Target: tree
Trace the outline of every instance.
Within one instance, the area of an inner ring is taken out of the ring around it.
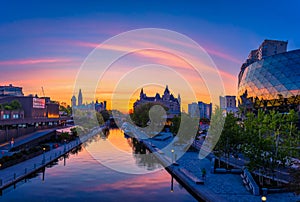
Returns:
[[[209,129],[206,137],[204,142],[202,146],[203,148],[204,146],[205,150],[200,149],[200,156],[202,151],[204,152],[203,156],[206,156],[207,154],[204,150],[211,151],[214,149],[215,149],[215,152],[214,152],[216,156],[220,157],[221,153],[220,153],[218,148],[216,148],[215,147],[218,142],[222,132],[225,120],[225,117],[223,116],[222,109],[220,109],[217,105],[212,115]],[[220,162],[219,160],[219,164],[220,166]]]
[[[137,106],[134,111],[131,115],[130,114],[131,118],[135,124],[136,125],[142,127],[146,127],[149,123],[150,119],[149,114],[150,109],[154,106],[157,105],[159,105],[164,108],[165,111],[167,111],[167,108],[158,103],[147,103]],[[156,118],[161,119],[162,114],[163,115],[159,109],[158,111],[157,109],[155,117],[154,115],[153,118]]]
[[[246,141],[243,148],[243,152],[245,156],[249,158],[250,161],[248,165],[251,170],[257,170],[261,173],[274,176],[275,170],[281,167],[286,167],[292,156],[299,155],[296,148],[299,147],[299,132],[296,127],[296,124],[293,125],[293,123],[297,123],[298,117],[292,109],[288,114],[282,114],[273,110],[267,113],[266,113],[259,109],[257,116],[253,113],[248,113],[244,122],[245,129],[244,127],[243,135]],[[263,177],[260,181],[261,184],[263,184]]]
[[[225,156],[229,161],[230,155],[230,154],[234,154],[235,155],[239,153],[239,147],[242,143],[242,139],[239,133],[239,126],[237,123],[238,119],[232,113],[228,113],[225,119],[225,121],[223,129],[220,136],[219,140],[214,149],[215,152],[219,157],[225,155]],[[228,166],[228,161],[227,162],[227,168]]]
[[[66,106],[64,106],[66,105],[62,103],[62,105],[59,105],[59,111],[61,111],[66,112],[64,113],[68,116],[71,116],[72,112],[72,107],[70,105]]]
[[[17,110],[22,108],[22,105],[21,104],[18,100],[14,100],[10,102],[10,105],[13,110]]]
[[[108,110],[103,110],[101,111],[100,112],[100,113],[102,117],[104,122],[106,122],[110,119],[111,115],[111,112],[110,114]]]
[[[170,131],[175,135],[177,134],[179,129],[181,120],[181,116],[176,116],[170,121],[172,122],[170,127]]]
[[[103,125],[105,123],[105,119],[103,117],[102,113],[96,112],[96,114],[97,120],[99,125]]]

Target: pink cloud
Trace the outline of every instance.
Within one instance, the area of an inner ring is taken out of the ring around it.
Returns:
[[[33,64],[50,63],[61,63],[73,61],[71,59],[63,58],[40,58],[38,59],[24,59],[10,60],[0,61],[0,65],[28,65]]]
[[[235,63],[239,64],[239,65],[243,63],[243,62],[229,55],[222,52],[220,52],[216,50],[208,48],[204,49],[210,54],[214,55],[227,60]]]

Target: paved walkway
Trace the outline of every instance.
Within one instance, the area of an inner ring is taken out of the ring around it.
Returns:
[[[12,146],[16,147],[25,144],[34,140],[38,138],[42,137],[51,132],[55,131],[57,129],[44,129],[46,130],[42,130],[31,133],[14,139],[14,145]],[[7,150],[11,149],[11,141],[7,141],[7,142],[0,144],[0,151],[3,150]]]
[[[151,139],[146,139],[145,135],[140,133],[134,128],[130,129],[135,132],[135,136],[141,140],[146,146],[163,164],[168,166],[167,168],[172,174],[177,176],[189,189],[204,200],[207,201],[231,201],[229,202],[241,201],[250,202],[261,201],[261,196],[255,196],[244,187],[242,179],[239,174],[216,174],[210,173],[211,163],[207,158],[199,159],[199,152],[185,152],[182,150],[182,146],[175,146],[172,144],[173,138],[162,141]],[[297,196],[292,193],[281,193],[277,194],[267,194],[267,201],[283,202],[288,201],[300,201],[300,196]],[[203,184],[197,184],[193,179],[182,172],[183,170],[188,172],[194,177],[198,179],[202,179],[202,168],[206,168],[206,178]],[[180,165],[171,165],[175,160],[175,154],[184,154],[176,162]]]
[[[0,189],[1,189],[10,185],[13,183],[22,179],[31,173],[35,172],[43,167],[48,164],[72,150],[72,149],[86,141],[93,136],[98,133],[98,131],[102,129],[97,129],[86,135],[80,138],[65,144],[55,149],[53,149],[40,155],[22,162],[4,169],[0,170]]]
[[[193,190],[197,192],[202,196],[208,201],[232,201],[230,202],[239,201],[250,201],[248,202],[257,201],[261,201],[261,196],[255,196],[246,189],[243,184],[242,179],[239,174],[216,174],[210,173],[211,163],[207,158],[202,159],[202,160],[198,158],[199,152],[186,152],[181,158],[177,160],[178,166],[171,165],[170,169],[181,179]],[[167,159],[170,165],[174,154],[165,151],[165,148],[172,144],[172,138],[164,141],[148,140],[142,140],[146,144],[149,149],[153,151],[156,149],[150,145],[154,145],[164,151],[163,154],[159,154],[161,158]],[[292,193],[282,193],[278,194],[269,194],[267,197],[268,201],[300,201],[300,196],[296,196]],[[205,168],[207,172],[205,181],[204,185],[196,184],[193,180],[189,178],[180,171],[183,168],[187,170],[199,179],[202,179],[202,168]],[[175,146],[173,147],[175,152],[178,151]]]

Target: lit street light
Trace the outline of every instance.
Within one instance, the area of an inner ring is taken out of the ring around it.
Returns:
[[[262,202],[268,201],[267,200],[266,196],[262,196],[261,199]]]
[[[47,148],[43,147],[43,157],[42,164],[46,163],[45,162],[45,149]]]
[[[174,149],[171,150],[172,154],[172,165],[174,162]]]

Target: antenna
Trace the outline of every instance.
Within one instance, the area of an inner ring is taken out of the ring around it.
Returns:
[[[42,85],[41,89],[42,87],[42,91],[44,98],[45,96],[44,90]]]

